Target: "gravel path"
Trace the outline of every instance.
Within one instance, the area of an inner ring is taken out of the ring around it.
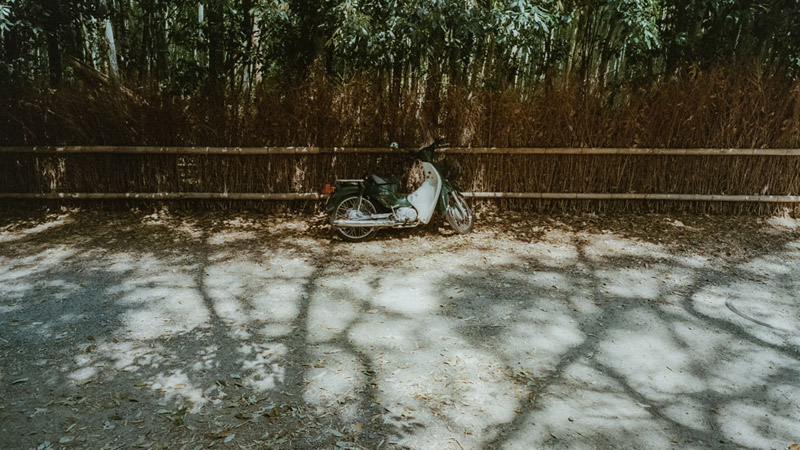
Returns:
[[[332,239],[322,217],[272,218],[255,215],[186,215],[66,211],[0,220],[0,449],[100,448],[308,448],[519,449],[542,448],[786,448],[800,439],[800,223],[787,218],[631,216],[479,216],[475,234],[460,237],[441,227],[381,233],[376,241],[350,245]]]

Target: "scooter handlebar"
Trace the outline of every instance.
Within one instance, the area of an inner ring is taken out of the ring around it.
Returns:
[[[413,160],[422,159],[421,156],[423,152],[435,149],[445,142],[445,138],[436,138],[431,144],[418,150],[412,150],[407,152],[405,159],[409,160]],[[393,142],[391,148],[395,149],[397,146]]]

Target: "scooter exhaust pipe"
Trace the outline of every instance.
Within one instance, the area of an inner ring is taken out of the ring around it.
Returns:
[[[392,220],[382,219],[368,219],[364,220],[335,220],[331,223],[335,227],[345,227],[343,228],[352,227],[390,227],[395,226],[396,222]]]

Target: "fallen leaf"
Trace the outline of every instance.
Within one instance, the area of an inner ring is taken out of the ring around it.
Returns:
[[[207,439],[214,440],[223,439],[234,434],[232,430],[228,429],[227,430],[223,430],[216,433],[205,433],[204,435]]]
[[[28,417],[30,418],[34,417],[40,414],[47,412],[49,410],[46,408],[35,408],[34,413],[33,413]]]

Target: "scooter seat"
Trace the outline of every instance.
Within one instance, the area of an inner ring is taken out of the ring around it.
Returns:
[[[393,175],[385,176],[381,176],[374,174],[368,174],[365,178],[369,181],[377,185],[384,185],[397,184],[398,182],[397,178]]]

